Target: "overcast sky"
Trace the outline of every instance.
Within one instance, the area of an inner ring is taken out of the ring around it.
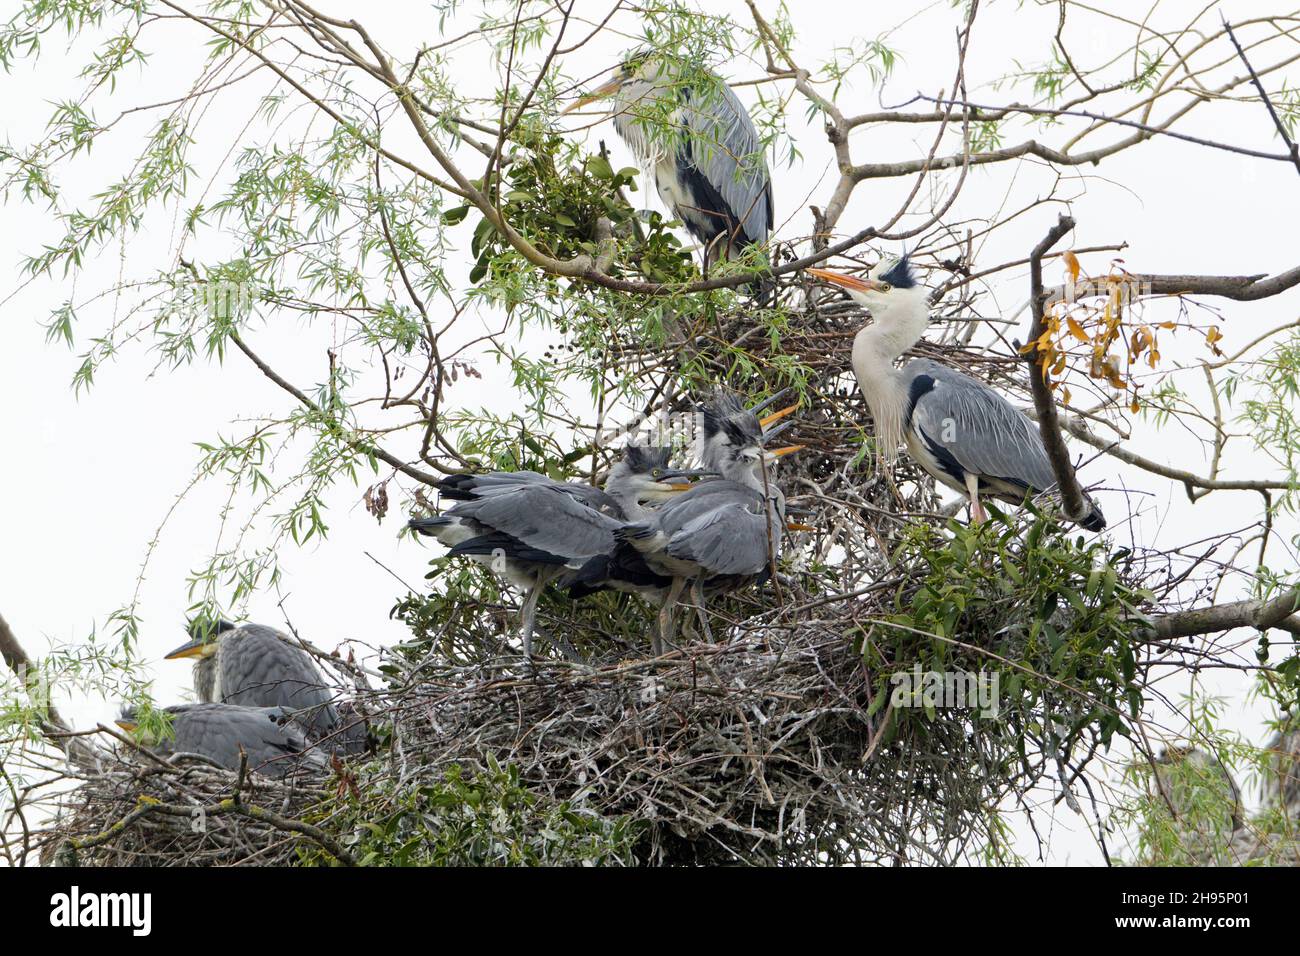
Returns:
[[[129,349],[99,375],[93,390],[77,399],[69,384],[88,339],[110,321],[114,302],[101,302],[73,349],[46,344],[42,321],[64,299],[87,299],[135,262],[166,262],[175,230],[175,208],[151,219],[150,228],[105,256],[73,285],[60,277],[26,284],[17,263],[59,233],[45,210],[12,200],[0,210],[0,301],[0,448],[4,449],[0,515],[0,610],[32,654],[85,640],[111,610],[129,601],[153,534],[192,479],[200,441],[237,432],[233,420],[286,411],[289,400],[246,362],[202,363],[171,373],[144,349]],[[1300,194],[1294,169],[1158,139],[1085,170],[1066,171],[1061,189],[1080,224],[1072,246],[1127,242],[1126,264],[1136,272],[1272,273],[1295,265]],[[364,512],[357,487],[333,491],[329,539],[281,550],[282,586],[252,599],[251,619],[282,626],[286,611],[303,635],[328,650],[350,639],[389,645],[407,632],[387,615],[402,588],[379,563],[418,585],[433,551],[397,537],[401,507],[381,524]],[[812,65],[855,36],[871,37],[897,24],[889,40],[902,59],[883,91],[850,88],[840,99],[847,112],[896,105],[922,90],[932,94],[952,80],[956,16],[945,3],[793,4],[801,60]],[[1180,487],[1104,458],[1089,465],[1083,477],[1112,489],[1100,498],[1117,540],[1165,547],[1249,524],[1257,518],[1257,496],[1219,492],[1191,506]],[[204,564],[217,539],[225,489],[214,483],[193,488],[171,515],[140,586],[141,654],[154,660],[183,639],[188,573]],[[1006,98],[987,83],[1022,62],[1045,61],[1058,11],[1014,2],[985,2],[977,23],[967,68],[971,98],[995,104]],[[5,138],[20,144],[38,135],[48,117],[48,102],[71,94],[79,61],[52,36],[41,62],[39,86],[25,67],[0,78]],[[821,129],[804,124],[802,104],[790,124],[804,159],[773,167],[778,220],[783,237],[810,232],[809,202],[824,204],[834,173]],[[1027,162],[973,173],[954,215],[989,216],[1046,193],[1056,174]],[[255,335],[261,351],[296,382],[318,383],[327,335],[265,316]],[[437,19],[420,3],[365,4],[363,21],[397,55],[437,38]],[[1272,151],[1278,146],[1263,108],[1210,106],[1184,130]],[[1298,316],[1293,294],[1260,304],[1223,304],[1225,347],[1230,352],[1266,329]],[[854,138],[858,161],[904,160],[928,150],[927,129],[871,127]],[[1201,446],[1177,430],[1137,424],[1134,443],[1149,457],[1202,471],[1208,466]],[[162,100],[168,74],[187,81],[194,52],[181,45],[156,51],[144,84],[123,83],[124,103]],[[989,264],[1024,255],[1055,219],[1058,207],[1039,207],[987,245],[980,260]],[[139,140],[114,134],[63,188],[79,196],[102,188]],[[910,182],[880,181],[861,187],[840,226],[850,232],[893,210]],[[1233,699],[1230,726],[1260,742],[1263,713],[1244,699],[1248,680],[1235,672],[1214,672],[1203,685]],[[1084,823],[1063,810],[1047,830],[1055,862],[1099,862]],[[512,396],[502,371],[484,363],[482,381],[462,379],[452,396],[457,405],[508,408]],[[251,94],[235,94],[206,121],[210,131],[223,129],[220,110],[229,109],[228,141],[201,139],[204,150],[220,156],[237,144]],[[1090,66],[1130,46],[1134,33],[1097,29],[1080,41],[1079,56]],[[988,292],[986,314],[1013,313],[1026,298],[1027,276],[1015,270]],[[173,702],[189,691],[187,665],[157,663],[156,699]],[[75,696],[66,709],[78,725],[109,718],[116,702]],[[588,75],[615,64],[625,39],[591,48]],[[1272,474],[1267,463],[1242,456],[1226,469],[1237,477]],[[1223,3],[1233,20],[1278,6],[1270,3]],[[1195,357],[1201,345],[1193,338],[1167,344],[1166,357]],[[758,77],[756,65],[736,60],[723,66],[732,80]],[[607,125],[587,134],[604,138],[625,166],[632,161]],[[1086,272],[1105,272],[1108,256],[1083,257]],[[1186,15],[1187,4],[1170,4],[1165,26]],[[579,0],[578,10],[597,16],[606,5]],[[708,4],[746,17],[744,3]],[[1131,3],[1099,0],[1106,9],[1132,10]],[[1293,522],[1278,527],[1285,539],[1297,533]],[[481,65],[464,82],[483,84]]]

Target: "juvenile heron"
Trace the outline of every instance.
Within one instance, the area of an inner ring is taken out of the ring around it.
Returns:
[[[672,579],[651,569],[641,552],[625,540],[619,540],[612,552],[594,557],[565,582],[570,597],[579,598],[607,589],[636,594],[661,607],[672,585]],[[711,433],[707,426],[702,430],[713,437],[703,437],[697,448],[697,456],[705,466],[702,474],[716,476],[722,450],[716,446],[722,430],[714,429]],[[747,412],[736,398],[728,396],[717,399],[725,405],[715,405],[715,412],[731,415],[748,415],[752,417],[779,398],[785,392],[780,392],[755,406]],[[765,430],[798,408],[797,403],[758,420],[766,440],[781,432],[789,423]],[[653,449],[665,467],[669,459],[670,448]],[[649,515],[628,515],[629,520],[637,521]],[[703,417],[708,413],[703,409],[698,413]]]
[[[762,422],[731,396],[723,395],[702,409],[701,459],[704,467],[722,477],[703,480],[661,506],[643,521],[622,527],[616,535],[642,554],[648,567],[672,581],[659,615],[659,629],[653,643],[657,655],[672,638],[676,607],[687,582],[691,584],[694,601],[707,633],[708,628],[704,610],[705,587],[710,582],[719,587],[740,587],[766,573],[779,555],[782,533],[785,529],[785,503],[783,493],[764,473],[764,465],[801,448],[793,445],[765,453]]]
[[[750,116],[729,86],[712,72],[684,70],[681,64],[652,51],[637,51],[617,67],[613,78],[576,101],[566,112],[612,95],[614,127],[652,178],[663,202],[703,247],[706,264],[733,257],[748,246],[766,242],[773,226],[772,183],[763,155],[764,148]],[[666,134],[654,129],[657,120],[665,121],[671,130]]]
[[[172,739],[161,739],[139,734],[138,713],[134,708],[125,710],[115,723],[124,730],[136,735],[139,743],[165,756],[176,753],[192,753],[201,755],[229,770],[239,770],[241,749],[246,754],[248,769],[276,778],[282,777],[300,768],[311,772],[325,772],[329,766],[328,757],[310,743],[307,736],[287,709],[279,707],[262,708],[216,703],[196,703],[163,708],[171,717]]]
[[[164,656],[169,660],[194,659],[193,676],[195,693],[200,702],[233,704],[251,707],[281,707],[294,712],[295,718],[313,740],[327,742],[327,748],[346,754],[364,750],[366,734],[364,720],[355,716],[343,722],[333,701],[334,694],[308,653],[290,643],[290,637],[273,628],[256,624],[236,625],[221,619],[213,624],[198,620],[190,626],[190,640]]]
[[[465,555],[489,567],[525,593],[520,617],[524,658],[531,658],[537,603],[545,586],[580,570],[590,559],[613,552],[616,532],[627,520],[638,520],[647,513],[646,505],[662,501],[682,490],[684,481],[700,472],[666,467],[661,452],[631,445],[611,470],[603,490],[578,482],[559,482],[535,472],[502,472],[479,476],[455,475],[439,483],[444,495],[459,502],[441,515],[411,519],[409,527],[450,547],[449,556]]]
[[[981,493],[1014,504],[1056,487],[1055,475],[1035,425],[991,387],[940,363],[916,358],[897,370],[893,363],[923,336],[929,321],[927,290],[917,282],[907,257],[879,262],[866,279],[822,269],[808,269],[809,274],[841,288],[871,313],[873,321],[855,335],[851,358],[853,371],[876,425],[878,446],[886,461],[893,458],[901,442],[929,475],[970,499],[972,521],[981,522],[988,516],[980,501]],[[1097,503],[1085,495],[1087,513],[1079,523],[1088,530],[1101,531],[1106,523]]]

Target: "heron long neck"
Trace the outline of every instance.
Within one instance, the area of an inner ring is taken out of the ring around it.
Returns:
[[[928,323],[928,311],[925,298],[919,297],[913,300],[904,301],[878,314],[872,324],[861,329],[855,337],[852,350],[851,364],[860,389],[871,411],[875,424],[878,450],[886,461],[894,458],[902,441],[907,407],[907,396],[901,373],[894,364],[908,348],[921,338]]]
[[[199,658],[194,665],[193,670],[194,689],[199,702],[220,702],[218,695],[220,693],[217,660],[218,655],[214,654],[210,656]]]

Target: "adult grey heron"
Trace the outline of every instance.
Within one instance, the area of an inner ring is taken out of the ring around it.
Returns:
[[[750,245],[765,243],[773,227],[772,183],[763,155],[764,148],[748,112],[727,84],[711,72],[690,68],[660,53],[641,50],[630,55],[618,66],[612,79],[583,96],[564,113],[612,95],[614,127],[653,180],[663,202],[703,247],[706,264],[733,257]],[[668,132],[655,128],[667,124]]]
[[[194,690],[200,702],[233,704],[251,707],[281,707],[294,712],[295,718],[313,740],[323,741],[330,750],[342,753],[356,753],[366,748],[366,730],[364,720],[355,714],[344,722],[333,701],[334,694],[308,653],[292,645],[290,637],[271,627],[249,623],[237,625],[223,619],[212,623],[199,620],[191,624],[189,641],[164,656],[169,660],[193,660]]]
[[[643,521],[626,525],[616,535],[637,550],[651,569],[672,581],[659,615],[659,628],[653,643],[657,655],[672,638],[675,610],[687,582],[691,584],[694,603],[707,632],[704,604],[706,584],[739,587],[765,573],[778,557],[785,524],[785,496],[765,472],[765,465],[801,448],[796,445],[765,452],[763,426],[753,412],[746,412],[734,396],[724,395],[702,408],[701,460],[705,468],[719,474],[720,478],[703,480],[665,503]]]
[[[298,769],[316,772],[328,771],[329,758],[309,741],[308,736],[285,707],[265,708],[216,703],[196,703],[163,708],[171,717],[172,737],[165,739],[142,733],[136,708],[126,709],[115,723],[134,736],[140,744],[161,754],[192,753],[202,755],[228,770],[239,770],[242,752],[246,753],[248,769],[273,777],[282,777]]]
[[[660,453],[631,444],[609,474],[603,490],[578,482],[559,482],[532,471],[453,476],[439,483],[443,494],[459,502],[441,515],[411,519],[409,526],[418,533],[433,537],[450,548],[449,556],[467,556],[490,567],[525,594],[521,615],[523,655],[530,660],[538,599],[548,584],[579,571],[592,558],[614,551],[616,530],[629,520],[639,520],[648,513],[646,507],[680,492],[697,471],[667,468]]]
[[[925,359],[914,359],[898,370],[893,363],[923,336],[929,321],[927,290],[917,282],[908,259],[878,262],[866,279],[823,269],[807,269],[811,275],[844,289],[852,299],[870,312],[873,320],[855,335],[851,358],[852,369],[876,424],[878,446],[884,460],[892,460],[902,442],[921,466],[939,482],[965,495],[970,501],[972,521],[981,522],[988,516],[979,499],[982,493],[1013,504],[1056,487],[1056,480],[1036,426],[991,387],[947,366]],[[1105,518],[1092,498],[1085,498],[1088,511],[1080,525],[1097,532],[1105,528]]]

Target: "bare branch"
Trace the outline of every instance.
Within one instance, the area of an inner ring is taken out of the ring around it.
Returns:
[[[1026,357],[1031,366],[1030,385],[1038,420],[1040,435],[1051,463],[1066,516],[1077,522],[1087,515],[1087,507],[1062,436],[1054,398],[1049,387],[1046,354],[1033,346],[1045,332],[1044,317],[1046,301],[1042,278],[1042,259],[1058,241],[1074,228],[1076,221],[1062,213],[1055,225],[1035,248],[1030,258],[1032,323],[1026,345],[1030,347]]]
[[[1274,627],[1300,635],[1300,616],[1295,613],[1300,602],[1300,588],[1294,588],[1270,600],[1247,600],[1170,613],[1156,617],[1153,621],[1154,639],[1171,639],[1218,632],[1240,627],[1250,627],[1264,631]]]

